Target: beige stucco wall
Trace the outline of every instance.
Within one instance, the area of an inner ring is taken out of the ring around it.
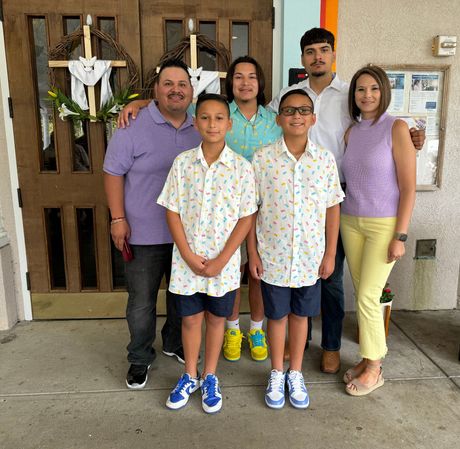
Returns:
[[[432,38],[437,35],[457,35],[460,39],[460,1],[448,2],[443,0],[417,1],[385,0],[339,0],[338,51],[337,71],[343,80],[350,80],[355,70],[368,63],[393,65],[405,64],[451,65],[444,160],[441,190],[433,192],[418,192],[416,205],[412,221],[406,257],[396,266],[390,278],[390,283],[398,298],[394,307],[408,309],[448,309],[457,307],[458,295],[460,248],[460,125],[460,48],[454,57],[434,57],[431,53]],[[432,239],[437,239],[436,260],[414,260],[416,239]],[[351,284],[347,279],[347,304],[351,303]]]

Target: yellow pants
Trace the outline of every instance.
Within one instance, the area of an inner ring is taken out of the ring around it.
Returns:
[[[380,218],[357,217],[342,214],[340,227],[343,244],[355,291],[361,357],[373,360],[378,360],[384,357],[387,351],[385,332],[380,301],[380,296],[395,262],[387,263],[388,247],[393,237],[396,223],[396,217]]]

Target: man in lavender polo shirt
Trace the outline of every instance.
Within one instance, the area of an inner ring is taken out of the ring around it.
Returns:
[[[164,274],[169,282],[173,242],[166,223],[165,209],[156,203],[169,171],[176,156],[183,151],[197,146],[201,140],[193,125],[192,118],[186,111],[192,100],[192,88],[186,66],[183,62],[170,60],[164,63],[160,70],[155,87],[156,102],[151,102],[147,108],[143,109],[129,127],[117,130],[109,144],[104,163],[104,183],[111,215],[111,233],[115,246],[121,251],[126,240],[131,246],[134,259],[125,263],[125,275],[129,294],[126,314],[130,333],[130,342],[127,347],[130,366],[126,380],[128,388],[135,389],[143,388],[147,382],[148,370],[156,355],[153,346],[156,330],[156,301],[161,280]],[[181,321],[177,316],[174,304],[167,291],[167,320],[162,330],[163,354],[177,357],[183,364],[183,352],[181,340]]]

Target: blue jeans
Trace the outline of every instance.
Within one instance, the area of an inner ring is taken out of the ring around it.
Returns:
[[[125,262],[125,274],[128,293],[129,293],[126,314],[130,335],[130,342],[127,347],[128,353],[128,361],[133,364],[148,365],[155,359],[156,355],[153,345],[156,334],[156,312],[157,294],[164,274],[168,283],[170,278],[172,253],[173,244],[161,244],[159,245],[131,245],[134,258],[131,262]],[[168,290],[166,294],[167,312],[167,318],[162,330],[163,349],[168,352],[173,352],[182,347],[181,338],[181,320],[177,314],[174,300]]]
[[[322,338],[321,345],[324,350],[332,351],[336,351],[340,350],[341,344],[342,329],[343,319],[345,315],[344,308],[344,297],[343,276],[345,255],[341,237],[339,233],[336,255],[334,272],[327,280],[321,280],[321,307],[322,329]]]

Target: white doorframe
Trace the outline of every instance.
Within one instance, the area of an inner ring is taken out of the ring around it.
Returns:
[[[26,281],[27,263],[24,229],[21,209],[19,208],[18,201],[14,199],[14,194],[19,186],[17,168],[15,149],[15,144],[12,120],[8,115],[9,105],[8,106],[9,88],[6,55],[4,37],[3,23],[0,21],[0,78],[2,91],[1,98],[4,114],[4,125],[10,177],[12,197],[12,205],[14,213],[14,218],[18,256],[19,276],[16,276],[15,280],[19,279],[20,285],[16,290],[18,295],[16,299],[19,313],[19,316],[27,320],[32,320],[32,311],[31,296],[28,290]]]

